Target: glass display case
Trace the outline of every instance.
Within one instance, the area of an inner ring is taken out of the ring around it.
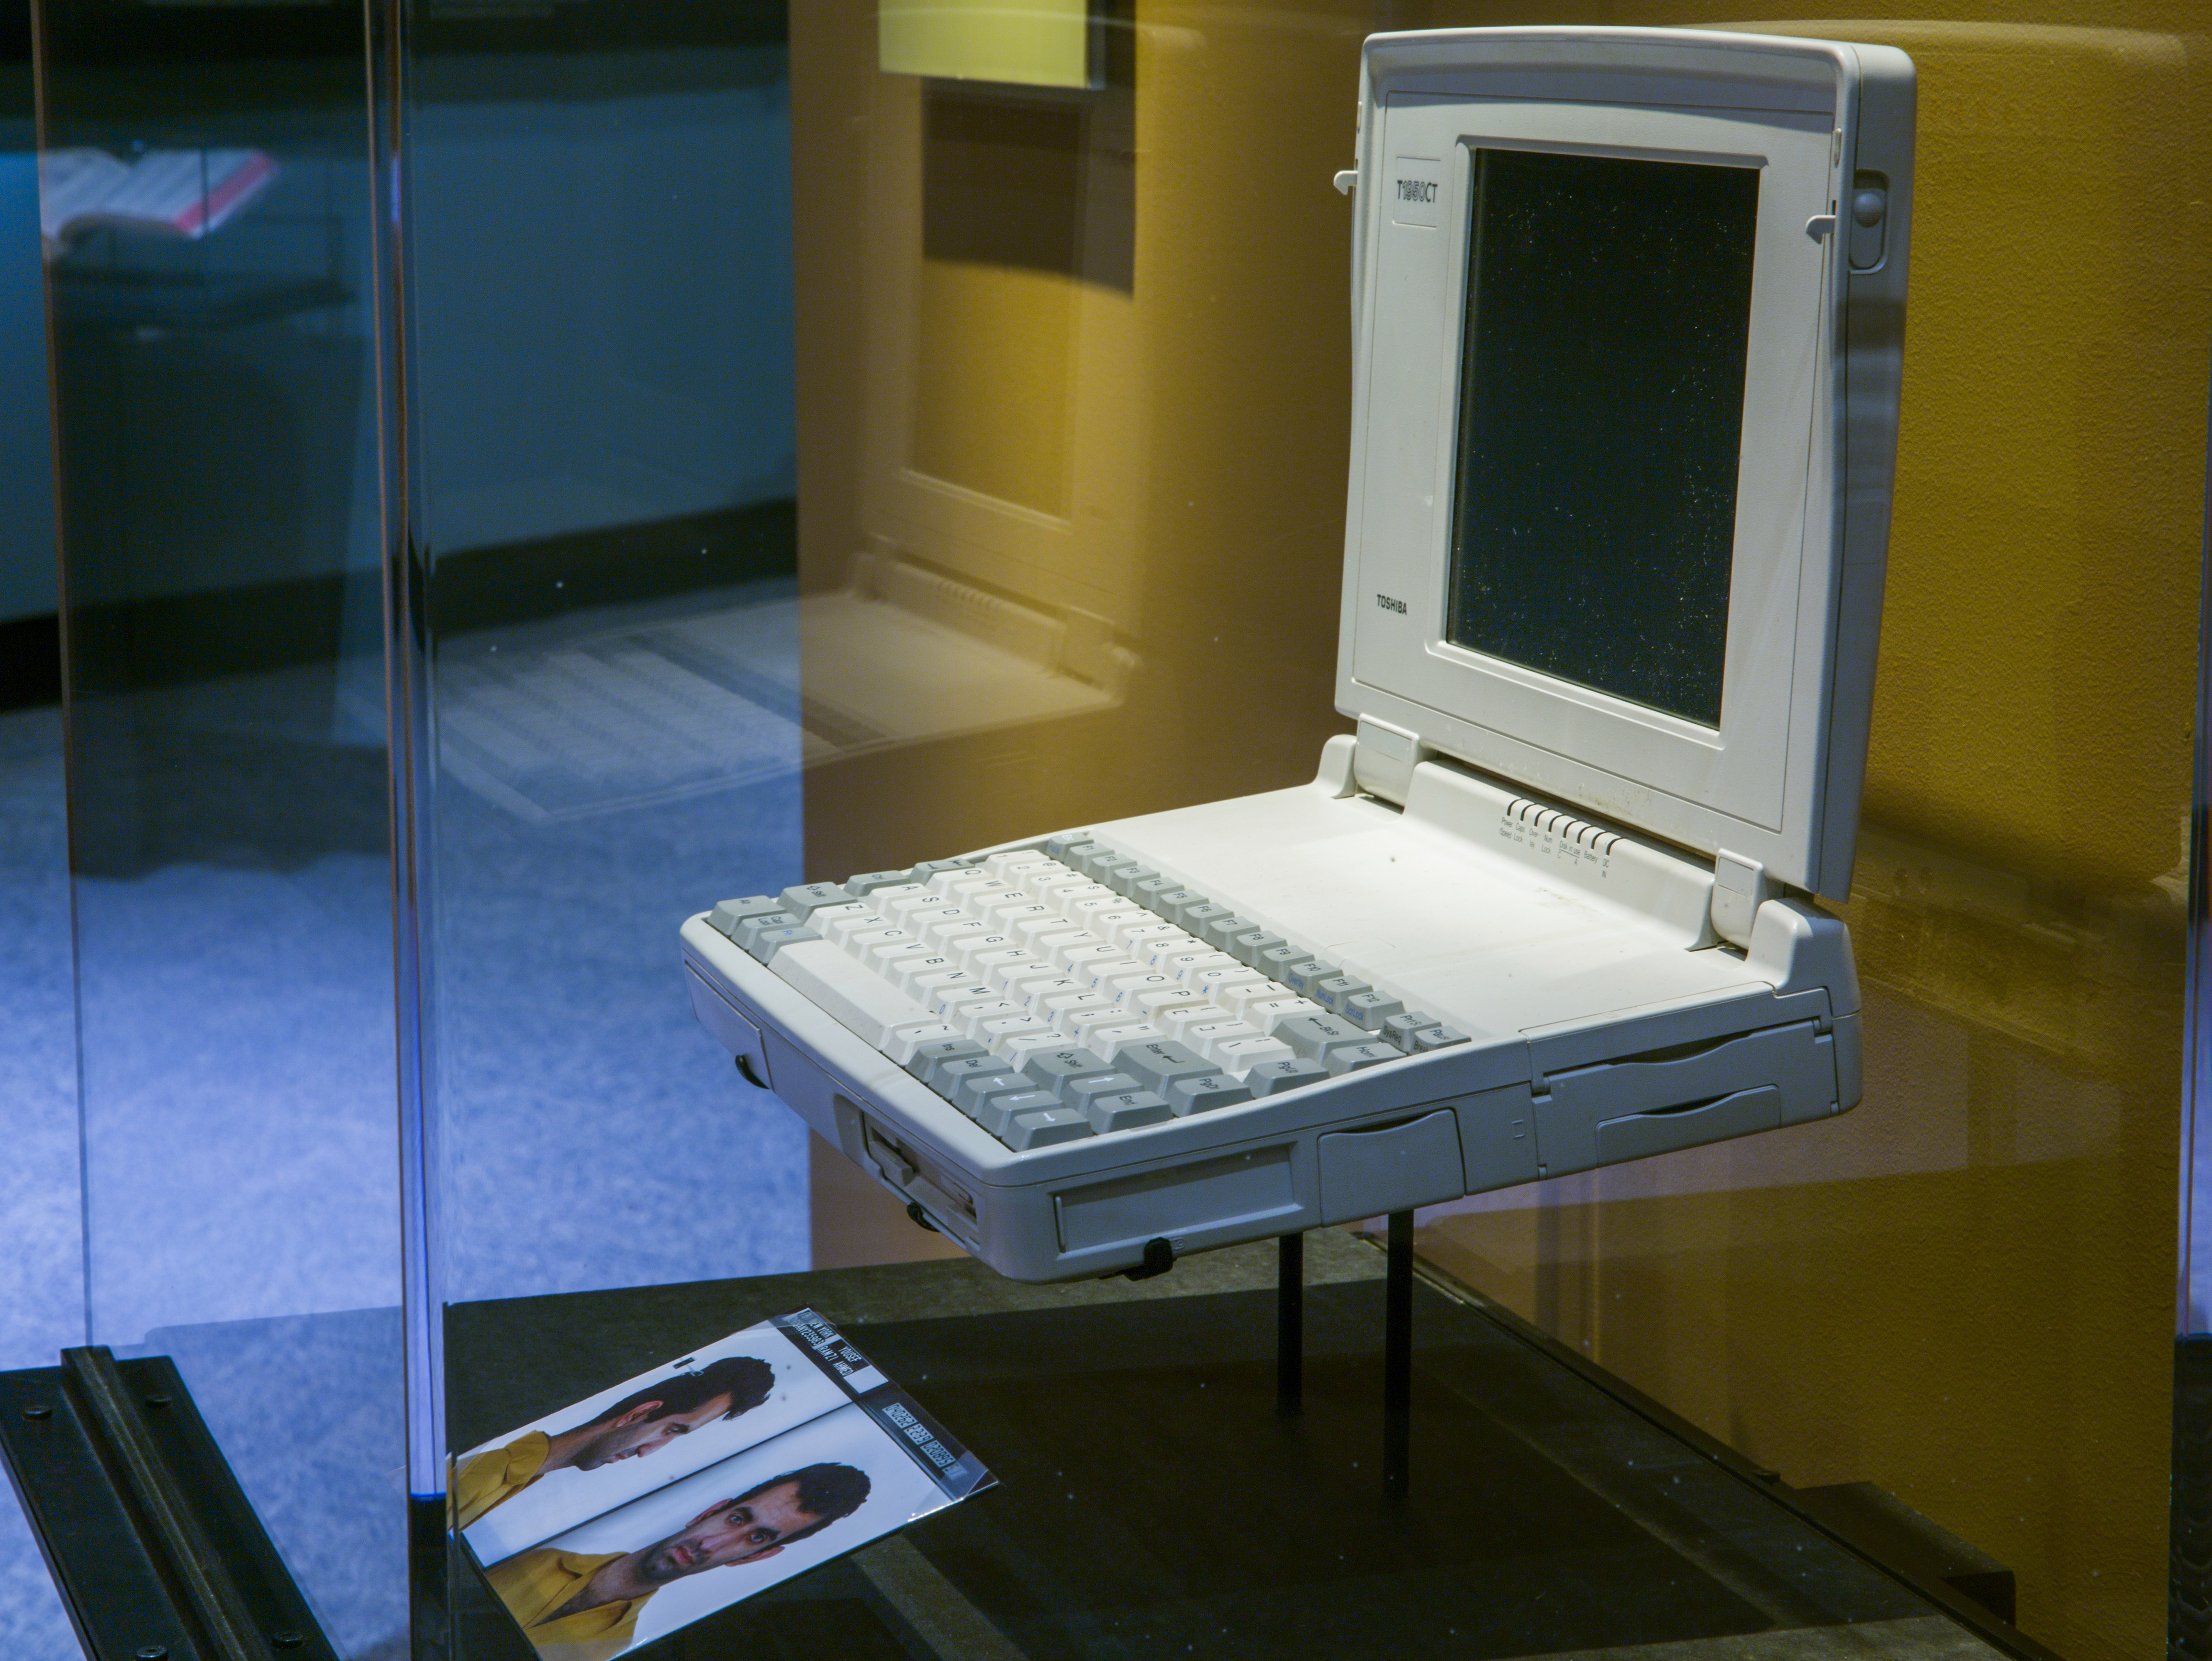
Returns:
[[[2203,930],[2203,584],[2212,277],[2203,12],[1702,18],[1660,4],[1540,18],[1483,5],[1042,3],[35,0],[41,270],[59,532],[61,709],[0,715],[9,757],[66,737],[70,952],[23,953],[25,997],[75,1001],[72,1113],[26,1092],[24,1146],[76,1139],[82,1203],[21,1208],[27,1262],[83,1261],[82,1345],[0,1377],[0,1446],[87,1652],[151,1657],[821,1654],[922,1658],[1658,1655],[2207,1656],[2207,1301],[2192,1201]],[[1863,1001],[1864,1100],[1838,1117],[1060,1286],[1004,1279],[805,1127],[693,1013],[678,929],[715,903],[1304,782],[1346,720],[1336,683],[1354,385],[1347,294],[1361,41],[1372,32],[1547,22],[1723,28],[1901,48],[1918,73],[1912,264],[1886,597],[1849,926]],[[610,1520],[495,1557],[466,1513],[494,1452],[507,1493],[580,1494],[748,1410],[615,1400],[757,1323],[809,1309],[997,1484],[866,1544],[707,1561],[708,1519],[779,1491],[707,1494],[688,1523]],[[0,1630],[43,1661],[70,1628],[15,1596],[29,1562],[0,1565]],[[763,1589],[683,1625],[683,1597],[752,1574]],[[635,1439],[578,1452],[634,1406]]]

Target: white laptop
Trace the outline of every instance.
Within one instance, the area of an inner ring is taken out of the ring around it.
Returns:
[[[1688,31],[1552,27],[1381,34],[1365,43],[1356,157],[1354,411],[1337,703],[1358,733],[1329,740],[1310,785],[1068,830],[920,866],[726,902],[682,927],[694,1008],[743,1068],[925,1220],[1008,1275],[1032,1281],[1161,1269],[1184,1253],[1411,1208],[1840,1113],[1860,1098],[1859,1001],[1845,928],[1815,900],[1848,891],[1874,669],[1894,450],[1915,96],[1911,61],[1888,48]]]

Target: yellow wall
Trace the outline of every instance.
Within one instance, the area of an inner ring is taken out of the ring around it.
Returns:
[[[1876,1482],[2017,1570],[2026,1629],[2072,1658],[2150,1656],[2161,1648],[2181,970],[2178,868],[2188,787],[2212,279],[2205,5],[1769,25],[1904,46],[1921,67],[1919,162],[1899,490],[1861,864],[1849,915],[1866,990],[1867,1100],[1844,1119],[1501,1196],[1424,1226],[1425,1250],[1794,1482]],[[884,529],[885,433],[988,497],[1051,517],[1057,541],[921,539],[906,554],[1001,593],[1100,612],[1139,666],[1119,702],[1087,715],[840,757],[809,776],[810,874],[835,877],[1024,832],[1282,784],[1310,773],[1331,701],[1347,429],[1346,205],[1327,181],[1349,158],[1358,37],[1376,25],[1533,21],[1499,5],[1138,5],[1130,123],[1132,193],[1076,203],[1091,229],[1134,234],[1127,283],[925,257],[915,232],[920,88],[876,70],[872,9],[848,1],[795,8],[803,584],[822,595]],[[870,1189],[817,1184],[817,1261],[845,1262],[927,1244],[883,1220]],[[1548,7],[1545,21],[1712,22],[1679,7]],[[974,387],[1051,408],[1059,425],[978,423]]]

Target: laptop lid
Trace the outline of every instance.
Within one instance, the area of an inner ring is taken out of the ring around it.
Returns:
[[[1846,892],[1856,826],[1893,471],[1910,182],[1913,68],[1893,49],[1693,31],[1564,28],[1449,31],[1371,37],[1364,50],[1358,196],[1354,421],[1338,706],[1362,721],[1363,745],[1437,751],[1691,849],[1759,861],[1773,880],[1834,896]]]

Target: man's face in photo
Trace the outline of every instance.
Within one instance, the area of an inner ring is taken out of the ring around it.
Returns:
[[[661,1404],[644,1402],[610,1421],[584,1444],[573,1462],[577,1469],[592,1470],[614,1461],[647,1456],[727,1414],[732,1405],[732,1396],[725,1392],[689,1411],[653,1417]]]
[[[644,1549],[636,1571],[641,1579],[658,1585],[723,1565],[765,1560],[782,1549],[778,1542],[820,1521],[818,1517],[800,1508],[796,1482],[786,1482],[746,1498],[723,1501],[696,1518],[683,1531]]]

